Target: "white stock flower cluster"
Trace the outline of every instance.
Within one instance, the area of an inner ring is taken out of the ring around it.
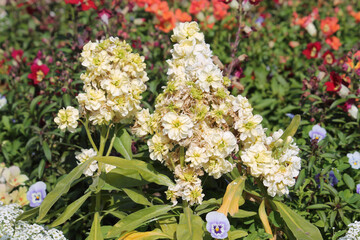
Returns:
[[[59,111],[56,118],[54,120],[55,122],[61,130],[61,131],[65,131],[67,128],[70,132],[74,132],[78,125],[79,115],[79,111],[73,107],[71,106],[69,106],[60,110]]]
[[[92,148],[90,149],[81,149],[81,152],[76,152],[76,156],[75,157],[78,161],[78,165],[82,164],[83,163],[89,159],[93,158],[93,157],[97,156],[97,152],[93,149]],[[93,161],[92,161],[88,168],[83,171],[85,172],[83,172],[85,176],[90,176],[92,177],[97,170],[98,168],[98,164],[96,160],[95,160]],[[112,169],[116,168],[115,166],[107,164],[105,164],[105,169],[106,173],[110,172]]]
[[[338,239],[341,240],[360,240],[360,221],[355,221],[355,222],[348,225],[349,229],[345,236],[341,238]]]
[[[132,53],[131,47],[125,41],[121,41],[117,38],[111,37],[110,38],[99,42],[89,42],[85,45],[81,54],[82,60],[82,65],[87,68],[86,73],[82,74],[81,78],[84,83],[84,93],[80,93],[77,97],[81,110],[82,115],[88,115],[90,122],[94,125],[100,125],[107,124],[111,121],[116,123],[123,122],[132,117],[141,109],[140,105],[141,95],[146,89],[145,81],[148,81],[147,73],[144,71],[145,67],[144,58],[136,53]]]
[[[205,43],[203,33],[199,33],[199,28],[196,22],[189,23],[181,23],[174,29],[174,33],[171,38],[176,43],[172,51],[172,59],[167,61],[169,65],[168,76],[168,83],[163,93],[157,97],[154,114],[150,114],[148,109],[144,109],[137,114],[133,132],[139,136],[152,135],[148,142],[151,160],[160,160],[174,172],[176,184],[167,191],[168,198],[176,205],[176,198],[180,197],[192,204],[201,204],[203,196],[200,177],[205,172],[216,179],[233,170],[235,165],[228,160],[231,155],[237,153],[241,147],[243,164],[251,168],[252,176],[265,178],[270,195],[285,193],[289,184],[288,177],[296,177],[299,172],[287,167],[300,159],[294,157],[298,150],[294,144],[289,145],[286,152],[277,154],[272,152],[273,141],[281,141],[277,139],[267,138],[261,123],[262,119],[261,115],[253,115],[251,105],[245,97],[239,96],[235,97],[231,95],[227,89],[230,80],[223,76],[221,70],[212,62],[212,52],[209,45]],[[278,175],[286,170],[292,172],[280,179]],[[276,149],[285,147],[279,145]],[[267,168],[272,165],[272,169]],[[295,170],[300,163],[296,165]]]
[[[66,240],[62,232],[56,229],[47,229],[41,225],[35,224],[30,224],[24,221],[16,221],[16,218],[23,213],[19,205],[15,204],[5,205],[0,201],[0,239],[3,240]]]

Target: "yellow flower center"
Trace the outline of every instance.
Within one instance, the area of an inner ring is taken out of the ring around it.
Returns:
[[[311,57],[315,57],[317,53],[317,49],[314,47],[313,47],[310,54]]]
[[[41,82],[44,78],[44,73],[40,70],[36,72],[36,77],[37,81]]]

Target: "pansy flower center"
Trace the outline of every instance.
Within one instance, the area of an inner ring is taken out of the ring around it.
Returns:
[[[221,235],[224,231],[224,224],[218,223],[216,223],[212,225],[213,233],[215,233],[217,235]]]
[[[41,197],[41,193],[39,192],[35,193],[32,193],[32,202],[34,203],[38,203],[42,201]]]

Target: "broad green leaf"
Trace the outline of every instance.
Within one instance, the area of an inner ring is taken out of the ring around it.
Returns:
[[[130,160],[132,159],[132,152],[131,148],[132,140],[125,128],[123,128],[118,132],[119,137],[116,137],[114,141],[114,147],[125,159]]]
[[[151,206],[152,205],[144,195],[142,192],[134,189],[123,188],[122,190],[128,195],[130,199],[136,203],[143,205]]]
[[[20,220],[24,221],[27,221],[33,218],[37,215],[39,211],[39,207],[36,207],[24,212],[19,216],[15,219],[18,221]]]
[[[158,221],[159,224],[162,231],[174,240],[175,236],[177,225],[177,221],[175,217],[171,217],[171,218],[162,219]]]
[[[355,188],[355,183],[353,179],[349,175],[345,173],[343,176],[343,179],[345,183],[349,188],[349,189],[354,190]]]
[[[90,191],[69,205],[65,210],[50,226],[51,227],[55,227],[63,223],[67,220],[71,218],[83,204],[88,198],[91,194],[92,192]]]
[[[335,108],[337,106],[347,101],[349,99],[347,98],[341,98],[336,100],[331,104],[331,105],[329,109]]]
[[[237,213],[236,213],[231,217],[236,218],[245,218],[257,215],[257,212],[250,211],[246,211],[241,209],[239,209]]]
[[[93,221],[89,237],[89,240],[103,240],[103,236],[101,230],[100,219],[99,212],[95,212]]]
[[[246,231],[242,230],[236,230],[232,231],[229,231],[228,234],[228,239],[231,240],[235,240],[246,236],[249,234]]]
[[[90,164],[90,163],[94,160],[90,159],[85,162],[84,163],[79,165],[72,170],[68,175],[63,178],[57,183],[55,187],[45,198],[40,207],[39,215],[36,221],[38,222],[45,217],[47,213],[50,209],[61,196],[69,191],[72,182],[73,182],[80,177],[84,170],[87,169]]]
[[[300,115],[295,115],[290,124],[286,129],[281,137],[281,139],[286,140],[288,136],[294,136],[300,124],[301,119]]]
[[[226,217],[229,212],[232,216],[239,211],[239,201],[241,197],[242,199],[242,192],[244,188],[245,184],[246,177],[242,176],[233,181],[229,184],[228,185],[225,194],[223,198],[223,202],[221,206],[218,210],[218,212],[222,212]]]
[[[160,229],[154,229],[153,231],[145,232],[135,232],[137,231],[131,232],[119,238],[118,240],[149,240],[166,239],[170,239],[170,237],[162,232],[161,231]]]
[[[172,206],[166,205],[155,205],[157,206],[153,206],[146,208],[142,209],[131,214],[122,219],[114,225],[112,229],[108,232],[107,237],[110,238],[116,237],[124,232],[128,232],[132,231],[143,224],[152,219],[165,214],[172,208]]]
[[[222,200],[223,199],[219,199],[211,198],[211,199],[203,201],[201,205],[197,206],[194,211],[197,213],[195,214],[201,215],[205,213],[207,213],[215,209],[215,208],[218,209],[221,204]]]
[[[125,169],[118,168],[114,169],[105,175],[105,182],[114,187],[119,189],[123,188],[127,188],[144,185],[149,182],[143,180],[139,173],[135,170],[131,169]]]
[[[203,221],[200,216],[193,214],[193,213],[189,207],[185,207],[187,208],[184,208],[184,213],[180,214],[180,219],[179,223],[177,227],[176,234],[177,239],[186,240],[196,240],[201,239],[203,238],[203,234],[204,232],[202,227],[203,225]]]
[[[152,165],[138,160],[132,159],[134,160],[127,160],[122,158],[116,157],[94,157],[94,160],[96,160],[103,163],[110,164],[119,168],[124,169],[135,170],[146,180],[150,182],[154,182],[160,185],[171,186],[175,184],[165,175],[159,173],[155,171]]]
[[[274,201],[278,211],[291,231],[294,236],[298,239],[305,240],[321,240],[323,239],[321,234],[317,227],[313,225],[301,216],[284,204],[280,202],[276,201]]]

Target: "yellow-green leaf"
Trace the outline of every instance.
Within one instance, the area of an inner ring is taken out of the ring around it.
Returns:
[[[131,232],[119,238],[118,240],[147,240],[166,239],[170,239],[170,237],[162,232],[158,229],[155,229],[155,230],[147,232],[135,232],[137,231]]]
[[[229,212],[232,216],[237,213],[239,209],[239,202],[241,197],[242,199],[242,194],[245,184],[246,177],[242,176],[236,179],[230,183],[227,187],[225,194],[223,198],[223,202],[221,206],[218,210],[218,212],[222,212],[226,217]]]
[[[180,214],[180,221],[177,227],[176,234],[177,239],[186,240],[194,240],[203,239],[203,232],[204,232],[202,227],[203,225],[203,221],[200,216],[193,214],[192,210],[188,207],[184,208],[184,213]]]
[[[246,236],[249,234],[246,231],[242,230],[236,230],[232,231],[229,231],[228,234],[228,239],[231,240],[235,240]]]
[[[280,202],[276,201],[274,201],[278,211],[293,234],[297,239],[306,240],[321,240],[323,239],[321,234],[318,228],[309,222],[301,216],[284,204]]]
[[[171,186],[175,184],[165,175],[161,174],[154,170],[154,169],[151,164],[145,163],[145,162],[133,159],[134,160],[127,160],[122,158],[109,156],[107,157],[94,157],[94,159],[98,161],[103,163],[110,164],[119,168],[124,169],[136,170],[144,179],[150,182],[154,182],[160,185]]]
[[[129,232],[132,231],[141,225],[150,220],[156,217],[166,214],[172,207],[173,206],[165,205],[155,205],[157,206],[153,206],[146,208],[142,209],[131,214],[125,217],[115,224],[112,229],[108,232],[107,236],[108,238],[112,238],[117,236],[125,232]]]
[[[142,192],[134,189],[123,188],[122,190],[128,195],[130,199],[136,203],[143,205],[151,206],[152,205],[143,194]]]
[[[95,212],[93,221],[89,237],[89,240],[103,240],[103,236],[101,231],[100,220],[99,212]]]
[[[281,139],[286,140],[288,136],[294,136],[300,124],[301,119],[300,115],[295,115],[290,124],[286,129],[281,137]]]

